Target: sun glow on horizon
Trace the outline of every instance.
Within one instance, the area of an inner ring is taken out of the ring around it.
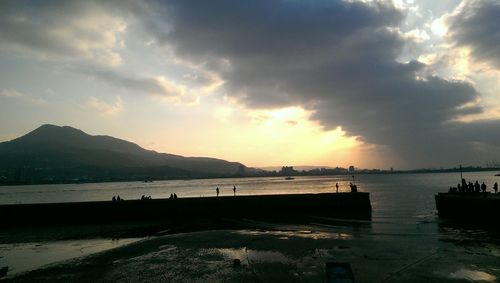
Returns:
[[[214,116],[222,122],[223,127],[208,127],[191,135],[190,139],[175,145],[175,153],[190,156],[210,156],[243,163],[248,166],[257,167],[291,164],[297,165],[308,164],[330,166],[344,166],[351,164],[353,155],[360,143],[356,137],[350,137],[339,127],[332,130],[326,130],[317,122],[310,120],[312,113],[300,107],[289,107],[272,110],[245,110],[243,115],[241,110],[228,107],[214,109]],[[161,145],[170,143],[167,138],[160,138],[164,141],[155,145],[155,149],[164,152],[174,152],[170,146]],[[201,138],[202,136],[215,138]]]
[[[250,111],[249,115],[252,119],[252,123],[256,134],[254,138],[258,142],[265,142],[270,143],[268,159],[251,162],[257,164],[266,162],[266,166],[282,164],[325,164],[331,166],[343,165],[349,163],[351,153],[359,144],[356,137],[348,137],[344,131],[339,127],[333,130],[326,130],[317,122],[311,120],[312,112],[306,110],[300,107],[287,107],[285,108],[270,110],[256,110]],[[272,154],[279,152],[277,155]]]

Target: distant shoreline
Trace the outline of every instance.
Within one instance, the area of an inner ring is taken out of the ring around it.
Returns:
[[[2,183],[0,179],[0,187],[5,186],[17,186],[40,185],[77,184],[113,183],[120,182],[143,182],[147,180],[146,182],[178,180],[191,180],[214,179],[225,179],[248,178],[277,177],[282,177],[284,178],[290,176],[298,177],[305,176],[319,177],[326,176],[372,175],[389,175],[412,174],[428,174],[451,173],[459,173],[461,168],[429,169],[402,170],[394,171],[375,169],[362,169],[351,172],[330,172],[333,169],[324,169],[329,172],[322,173],[321,168],[317,168],[317,170],[301,171],[297,171],[292,174],[282,174],[281,172],[271,171],[263,171],[258,174],[246,175],[224,175],[198,176],[188,177],[184,176],[164,178],[151,178],[123,179],[119,178],[113,179],[79,180],[64,180],[32,182],[14,182]],[[500,168],[465,167],[463,167],[461,172],[500,172]]]

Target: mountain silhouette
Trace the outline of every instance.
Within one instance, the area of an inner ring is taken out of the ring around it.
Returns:
[[[95,181],[104,179],[111,180],[124,180],[145,178],[202,177],[230,176],[242,173],[246,168],[243,164],[219,159],[202,157],[187,157],[147,150],[134,143],[108,136],[92,136],[78,129],[67,126],[62,127],[46,124],[23,136],[13,140],[0,143],[0,178],[3,174],[4,179],[19,179],[19,176],[4,176],[8,175],[37,175],[33,178],[48,178],[49,183],[51,176],[62,182],[68,178],[75,179],[87,179]],[[35,169],[36,173],[30,172]]]

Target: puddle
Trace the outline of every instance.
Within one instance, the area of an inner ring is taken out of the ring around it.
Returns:
[[[254,250],[246,248],[240,248],[236,249],[230,248],[221,248],[219,249],[210,249],[206,251],[213,253],[217,253],[223,256],[228,259],[239,259],[243,264],[262,263],[289,263],[293,261],[287,257],[280,252],[272,251],[264,251]]]
[[[248,230],[241,230],[234,232],[236,233],[246,235],[267,235],[278,236],[280,239],[287,240],[291,237],[297,237],[311,239],[324,239],[343,240],[347,240],[352,239],[352,235],[347,233],[337,233],[317,231],[307,230],[282,231],[270,231]]]
[[[494,282],[496,279],[496,277],[488,273],[481,271],[465,269],[460,269],[459,271],[453,272],[449,275],[450,278],[457,279],[463,279],[471,281],[481,281]]]
[[[117,240],[107,239],[95,239],[79,240],[33,243],[0,244],[0,267],[8,266],[9,269],[7,274],[9,277],[20,273],[37,269],[44,266],[71,259],[107,250],[128,244],[139,240],[142,238],[126,238]]]

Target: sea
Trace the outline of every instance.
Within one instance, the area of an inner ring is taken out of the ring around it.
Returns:
[[[295,194],[336,192],[336,184],[339,184],[339,192],[346,192],[350,190],[349,183],[354,182],[360,191],[369,192],[372,206],[372,220],[368,229],[360,229],[358,233],[366,233],[373,237],[400,237],[403,249],[402,253],[411,254],[411,248],[435,251],[442,248],[442,239],[458,242],[466,240],[493,243],[487,247],[491,252],[489,259],[500,264],[500,249],[498,235],[487,230],[449,227],[443,227],[442,222],[437,216],[434,197],[439,192],[447,192],[450,186],[457,186],[461,178],[460,173],[424,173],[420,174],[363,174],[328,176],[300,176],[288,181],[281,177],[206,179],[180,180],[171,180],[148,182],[125,182],[74,184],[7,186],[0,187],[0,204],[41,203],[93,201],[111,200],[114,195],[126,200],[139,199],[143,196],[150,196],[154,199],[167,198],[174,193],[180,198],[214,197],[218,187],[221,195],[234,195],[233,188],[236,187],[236,195]],[[62,242],[28,243],[0,243],[0,267],[8,266],[16,272],[22,272],[38,268],[45,265],[130,243],[138,239],[122,239],[118,242],[112,238]],[[499,269],[464,264],[464,268],[454,271],[453,275],[462,280],[478,280],[493,281],[497,280]],[[494,182],[500,182],[500,177],[493,176],[499,172],[467,172],[462,175],[468,181],[485,182],[490,192]],[[24,264],[19,258],[32,258],[37,255],[49,254],[50,258]],[[57,256],[57,250],[65,250],[64,256]],[[82,246],[89,251],[81,254]]]

